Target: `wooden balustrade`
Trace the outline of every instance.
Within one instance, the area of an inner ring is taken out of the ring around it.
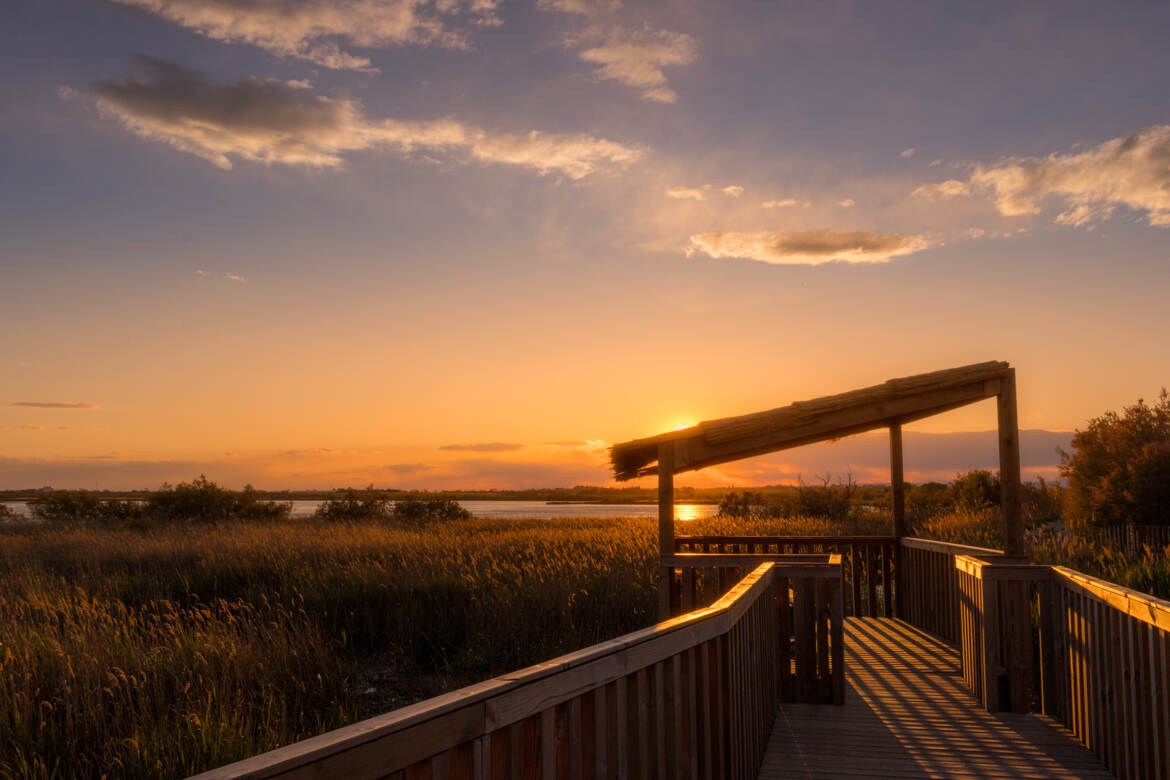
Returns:
[[[1027,712],[1031,709],[1036,677],[1032,621],[1033,589],[1037,584],[1046,584],[1049,578],[1049,568],[998,556],[989,561],[968,556],[954,556],[959,595],[961,666],[964,681],[980,703],[989,711]]]
[[[956,556],[969,556],[982,559],[996,558],[1004,554],[999,550],[913,538],[902,538],[898,556],[901,564],[899,607],[898,617],[919,628],[935,635],[957,648],[961,641],[959,602],[960,594],[955,560]]]
[[[892,536],[742,536],[709,535],[674,537],[675,553],[782,555],[817,554],[835,554],[841,557],[844,580],[844,612],[850,616],[893,617],[896,613],[897,539]],[[671,575],[671,614],[678,614],[698,604],[710,603],[736,579],[737,573],[725,567],[690,568],[672,567],[663,561],[663,571]]]
[[[317,777],[499,780],[503,778],[567,779],[676,777],[751,778],[756,777],[781,696],[844,701],[844,681],[840,562],[820,555],[821,562],[761,563],[712,605],[631,634],[199,775],[202,780]]]
[[[1048,601],[1041,613],[1041,656],[1043,667],[1043,711],[1066,724],[1081,742],[1098,755],[1106,766],[1120,778],[1162,778],[1170,776],[1170,603],[1063,567],[1051,567]]]

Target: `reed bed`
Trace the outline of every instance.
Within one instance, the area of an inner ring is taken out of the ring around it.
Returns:
[[[654,621],[654,529],[650,521],[626,519],[555,522],[485,521],[409,530],[378,523],[297,522],[165,528],[145,533],[78,528],[13,531],[0,535],[0,775],[20,777],[177,777],[246,757],[466,683],[634,630]]]

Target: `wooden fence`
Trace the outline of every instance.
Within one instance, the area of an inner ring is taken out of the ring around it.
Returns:
[[[1170,545],[1170,526],[1125,525],[1093,529],[1085,533],[1089,538],[1132,556],[1137,555],[1145,546],[1155,550],[1160,550]]]
[[[840,561],[836,561],[836,589],[818,582],[833,583],[833,563],[825,555],[822,564],[763,562],[712,605],[613,640],[199,775],[200,780],[316,777],[499,780],[503,778],[572,779],[690,777],[743,779],[756,777],[781,696],[808,693],[811,698],[826,684],[834,700],[844,701],[844,670],[840,596]]]
[[[961,642],[960,610],[960,595],[955,558],[963,555],[981,558],[994,558],[1004,555],[1000,550],[940,542],[916,538],[902,538],[899,553],[901,565],[899,608],[898,616],[912,625],[935,635],[958,648]]]
[[[895,583],[897,540],[892,536],[736,536],[710,535],[675,537],[674,544],[675,553],[782,555],[805,554],[835,554],[841,557],[844,580],[844,613],[849,616],[893,617],[896,613],[896,592]],[[724,592],[736,575],[735,571],[725,568],[703,570],[675,568],[672,573],[672,614],[687,610],[689,605],[708,603],[718,594]]]

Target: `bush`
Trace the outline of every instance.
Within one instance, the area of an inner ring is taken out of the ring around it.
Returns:
[[[96,519],[102,502],[95,494],[87,491],[75,491],[57,490],[53,492],[39,496],[29,502],[30,511],[33,517],[46,522],[65,524],[80,523]]]
[[[288,518],[292,508],[291,502],[261,501],[250,484],[240,493],[223,488],[201,475],[189,483],[181,483],[174,486],[164,483],[161,489],[146,501],[145,514],[149,520],[160,522],[203,523],[217,523],[232,520],[280,520]]]
[[[394,505],[392,515],[393,519],[411,524],[424,524],[466,521],[471,519],[471,513],[460,505],[457,501],[449,499],[418,499],[412,498],[397,501]]]
[[[1155,404],[1147,405],[1142,399],[1119,414],[1110,412],[1091,420],[1085,430],[1077,430],[1072,440],[1073,453],[1061,452],[1061,473],[1068,481],[1068,499],[1070,519],[1079,527],[1095,527],[1125,524],[1164,524],[1170,522],[1170,397],[1164,388]]]
[[[315,516],[322,519],[334,521],[347,521],[371,519],[388,519],[391,515],[391,502],[383,492],[375,490],[372,484],[364,490],[347,488],[338,495],[327,500],[317,507]]]

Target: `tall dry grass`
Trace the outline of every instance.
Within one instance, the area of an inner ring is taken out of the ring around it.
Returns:
[[[23,777],[179,777],[276,747],[462,684],[597,642],[651,623],[656,602],[653,577],[654,527],[644,520],[591,520],[557,522],[485,521],[417,530],[374,523],[280,523],[161,529],[145,534],[95,529],[28,530],[0,536],[0,774]]]

